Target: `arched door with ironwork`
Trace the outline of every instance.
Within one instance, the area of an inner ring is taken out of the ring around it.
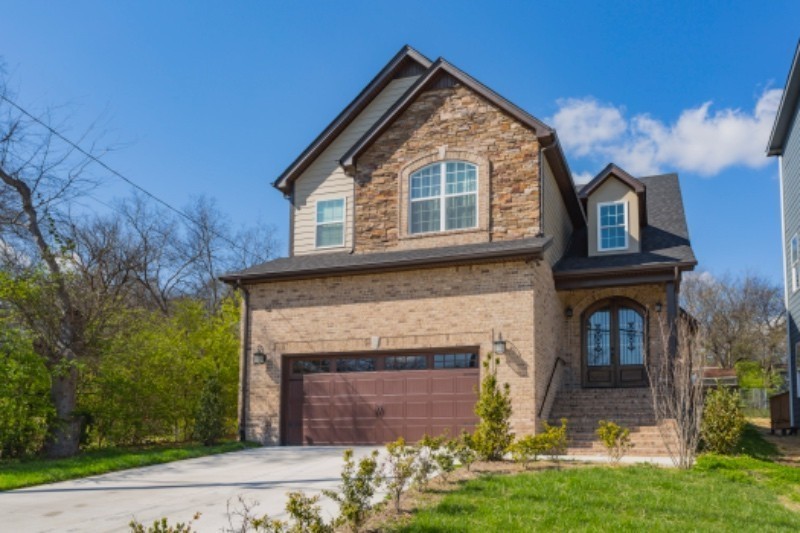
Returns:
[[[645,365],[646,347],[646,323],[644,309],[633,301],[625,299],[611,299],[599,303],[592,307],[585,313],[582,325],[583,331],[583,385],[589,387],[630,387],[645,386],[647,382]]]

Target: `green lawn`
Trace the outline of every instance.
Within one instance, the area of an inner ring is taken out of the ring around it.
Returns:
[[[209,447],[198,444],[192,444],[177,446],[165,446],[131,449],[107,449],[88,451],[71,458],[54,460],[38,459],[19,461],[0,461],[0,491],[78,478],[120,470],[245,449],[256,445],[248,443],[228,442]]]
[[[457,490],[448,494],[435,506],[419,511],[408,525],[400,527],[399,531],[410,532],[467,531],[719,531],[800,531],[800,469],[771,462],[776,450],[753,431],[749,430],[743,442],[743,449],[761,458],[743,455],[734,457],[702,456],[693,470],[685,471],[648,466],[567,468],[506,476],[492,475],[468,481]]]

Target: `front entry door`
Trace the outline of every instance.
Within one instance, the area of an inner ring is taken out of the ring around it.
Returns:
[[[584,339],[583,378],[583,385],[587,387],[631,387],[644,386],[648,383],[644,364],[645,350],[645,320],[643,311],[631,302],[623,300],[610,300],[590,310],[583,322]]]

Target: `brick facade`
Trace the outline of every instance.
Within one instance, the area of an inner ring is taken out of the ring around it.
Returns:
[[[422,94],[359,159],[356,177],[357,187],[355,203],[355,248],[357,252],[372,252],[399,248],[444,246],[492,240],[509,240],[535,236],[540,232],[539,209],[539,144],[534,133],[467,88],[458,86],[448,88],[432,89]],[[434,236],[406,236],[403,227],[405,202],[401,201],[403,172],[409,165],[423,157],[448,150],[468,154],[467,160],[487,161],[486,172],[479,172],[479,188],[488,200],[482,219],[479,207],[479,228],[441,233]]]
[[[554,302],[538,303],[537,280],[551,275],[546,262],[509,261],[500,263],[427,269],[416,271],[347,276],[258,284],[250,287],[251,337],[250,354],[260,345],[269,356],[270,364],[251,367],[248,400],[247,438],[270,444],[279,443],[281,383],[281,363],[285,355],[374,351],[376,341],[380,344],[378,351],[476,346],[482,359],[491,351],[493,333],[509,341],[509,349],[498,368],[499,380],[510,384],[514,403],[513,430],[521,434],[533,432],[536,426],[538,371],[540,366],[534,354],[534,344],[555,346],[557,340],[553,336],[557,330],[546,324],[552,319],[535,315]],[[556,309],[552,315],[563,314]]]

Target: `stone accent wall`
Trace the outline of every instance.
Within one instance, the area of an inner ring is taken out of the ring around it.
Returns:
[[[498,373],[500,381],[511,384],[514,412],[511,425],[519,435],[535,431],[536,394],[534,389],[536,365],[534,354],[535,309],[540,287],[553,284],[546,262],[507,261],[495,263],[400,272],[357,275],[251,285],[251,336],[250,355],[260,344],[271,360],[267,365],[252,366],[249,381],[247,438],[270,444],[279,444],[281,381],[281,364],[284,355],[362,351],[385,350],[478,346],[483,360],[492,348],[492,335],[500,333],[513,344],[514,356],[501,357]],[[542,324],[537,342],[555,346],[556,339],[543,339],[556,330]]]
[[[649,343],[647,357],[659,357],[663,354],[662,335],[659,321],[663,320],[666,325],[666,290],[664,284],[649,284],[640,286],[562,291],[558,293],[563,308],[572,307],[574,315],[568,319],[564,318],[565,334],[559,344],[562,356],[567,362],[568,366],[561,377],[561,386],[568,388],[581,388],[582,348],[582,316],[588,307],[601,300],[613,297],[627,297],[639,303],[649,312],[646,318]],[[662,303],[662,313],[657,313],[654,308],[656,303]]]
[[[355,239],[357,252],[368,252],[415,247],[431,247],[497,240],[509,240],[536,236],[540,232],[538,159],[539,144],[534,133],[465,87],[457,85],[449,88],[432,89],[422,94],[360,158],[357,165],[356,180],[358,184],[355,203]],[[488,160],[490,175],[479,175],[478,179],[486,182],[480,193],[489,195],[488,226],[450,232],[441,232],[431,236],[407,238],[401,230],[402,210],[409,209],[401,199],[400,179],[404,168],[421,157],[444,150],[471,153],[475,158]]]

